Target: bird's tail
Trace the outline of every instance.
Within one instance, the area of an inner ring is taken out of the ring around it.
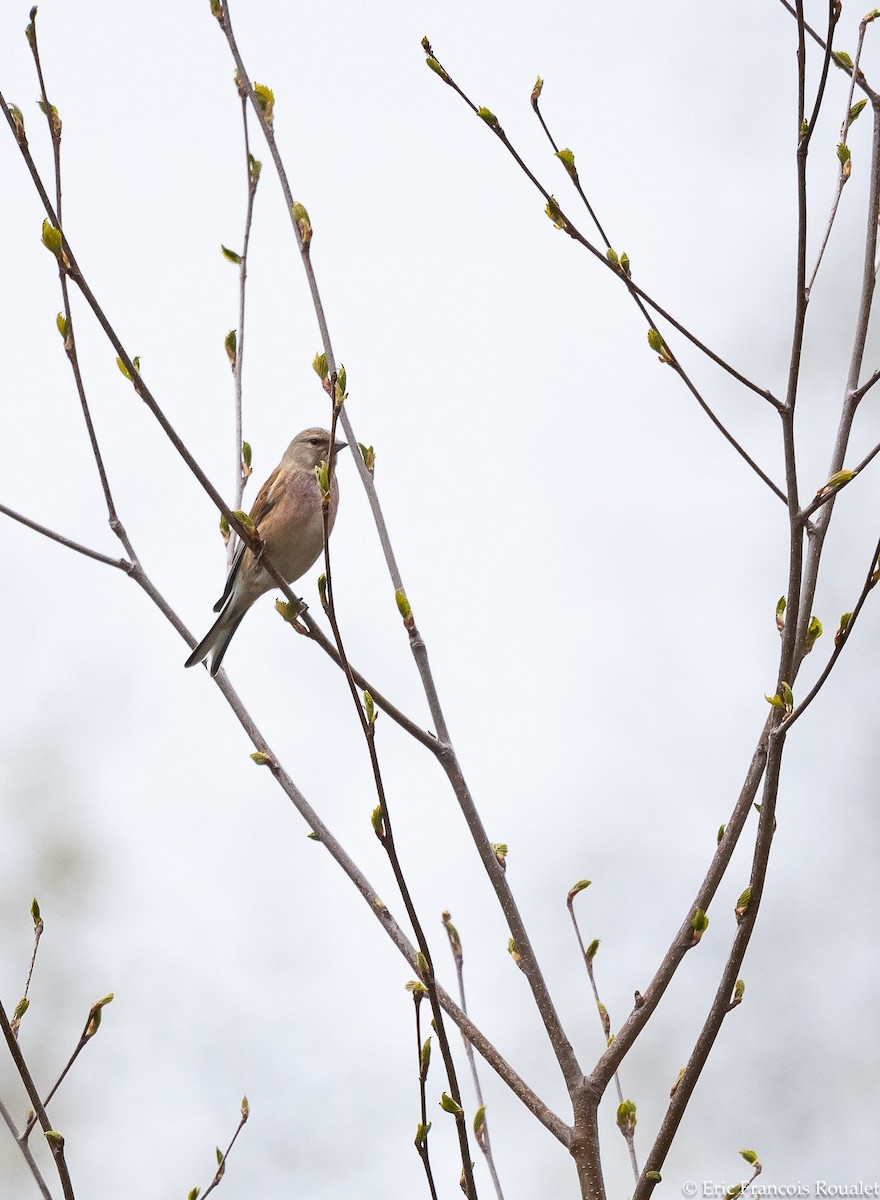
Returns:
[[[219,670],[227,648],[245,613],[234,615],[229,605],[217,620],[186,661],[185,667],[188,668],[202,662],[210,655],[209,669],[211,676],[215,676]]]

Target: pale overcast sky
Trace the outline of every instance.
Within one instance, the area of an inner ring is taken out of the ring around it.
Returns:
[[[250,76],[275,89],[277,134],[293,189],[314,222],[313,257],[358,439],[377,448],[376,484],[464,771],[493,840],[509,844],[508,873],[564,1021],[587,1069],[603,1044],[565,909],[566,889],[585,876],[594,884],[579,903],[585,937],[602,939],[596,974],[617,1028],[683,920],[740,787],[775,684],[778,644],[773,612],[787,576],[786,514],[647,347],[644,324],[621,286],[543,216],[543,202],[487,128],[423,65],[422,35],[476,103],[490,107],[531,166],[578,220],[581,213],[528,104],[536,74],[545,77],[543,111],[638,282],[748,376],[783,391],[794,300],[795,25],[779,3],[413,3],[300,5],[234,0],[233,20]],[[272,1196],[407,1198],[427,1193],[412,1141],[419,1115],[408,967],[265,771],[205,671],[183,671],[187,648],[136,585],[2,518],[4,648],[0,713],[0,994],[9,1009],[21,993],[31,947],[29,903],[37,895],[47,922],[21,1041],[43,1083],[67,1060],[92,1001],[115,991],[102,1028],[52,1104],[79,1196],[145,1199],[207,1185],[246,1091],[253,1110],[221,1185],[225,1200]],[[876,1019],[878,618],[874,599],[822,697],[791,734],[765,903],[745,966],[746,1002],[728,1018],[663,1172],[666,1195],[742,1179],[741,1147],[758,1151],[768,1185],[876,1180],[880,1047]],[[245,189],[239,104],[228,49],[205,1],[143,4],[45,0],[37,17],[49,94],[63,119],[64,226],[84,273],[170,420],[224,495],[233,498],[232,384],[222,340],[238,319],[237,275],[219,246],[241,247]],[[61,306],[55,266],[40,242],[41,207],[11,136],[0,138],[3,269],[0,382],[5,447],[0,502],[108,554],[117,555],[54,315]],[[444,979],[453,979],[438,915],[448,907],[465,941],[471,1016],[551,1106],[570,1118],[561,1078],[455,801],[434,761],[382,716],[376,731],[397,834]],[[268,596],[248,615],[225,660],[231,679],[288,770],[399,917],[403,909],[369,819],[375,800],[365,748],[340,674],[279,621]],[[194,634],[207,630],[226,569],[215,509],[115,367],[113,351],[75,296],[79,356],[120,515],[148,572]],[[296,431],[329,418],[311,363],[320,338],[269,154],[252,124],[253,152],[264,162],[250,256],[244,426],[255,460],[246,508]],[[867,113],[851,130],[854,169],[811,309],[801,412],[803,494],[825,481],[857,303],[870,135]],[[354,464],[343,456],[334,555],[337,602],[351,660],[421,724],[430,723]],[[621,1072],[624,1092],[638,1103],[637,1150],[643,1160],[715,990],[750,867],[751,829],[710,912],[711,924]],[[494,1148],[507,1200],[578,1194],[569,1156],[483,1068]],[[822,669],[840,613],[854,606],[877,535],[879,488],[870,474],[839,503],[816,608],[827,629],[800,686]],[[700,388],[772,477],[783,478],[778,422],[770,407],[676,341]],[[0,13],[0,89],[24,113],[32,149],[48,182],[52,162],[24,31],[29,7],[5,2]],[[848,79],[836,70],[812,149],[813,254],[833,195]],[[610,1194],[628,1195],[633,1182],[609,1097],[601,1136]],[[452,1121],[433,1106],[433,1147],[444,1196],[458,1195]],[[0,1197],[37,1195],[10,1138],[0,1139]],[[880,439],[874,396],[855,425],[853,462]],[[863,64],[880,83],[879,30],[869,30]],[[854,52],[858,14],[846,12],[837,44]],[[319,612],[315,568],[296,589]],[[0,1088],[22,1117],[4,1060]],[[434,1059],[432,1105],[445,1085]],[[872,335],[865,369],[880,362]]]

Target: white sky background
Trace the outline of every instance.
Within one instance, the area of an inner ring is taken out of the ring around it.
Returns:
[[[276,130],[293,187],[315,224],[313,256],[358,438],[377,447],[377,484],[462,763],[492,838],[510,844],[509,874],[564,1021],[588,1070],[603,1046],[563,903],[576,879],[594,880],[579,905],[585,937],[601,936],[598,981],[616,1027],[646,984],[687,910],[740,786],[773,689],[778,648],[773,612],[787,575],[785,509],[738,459],[647,346],[643,324],[620,286],[543,216],[543,203],[492,135],[423,64],[422,34],[476,103],[486,104],[577,222],[578,208],[528,106],[536,73],[546,78],[542,109],[638,281],[744,372],[782,393],[794,296],[795,26],[779,4],[554,4],[289,5],[264,1],[232,9],[249,72],[276,91]],[[67,1059],[91,1002],[112,989],[117,1000],[52,1108],[80,1196],[174,1197],[208,1182],[246,1091],[253,1110],[222,1184],[225,1200],[263,1195],[410,1197],[427,1193],[412,1139],[419,1116],[408,968],[273,782],[203,671],[184,672],[185,645],[127,578],[2,520],[4,681],[0,694],[0,995],[10,1008],[20,993],[31,945],[28,903],[37,894],[47,925],[21,1040],[43,1082]],[[759,1151],[768,1185],[876,1180],[877,1079],[877,611],[873,600],[831,683],[789,740],[766,900],[743,972],[747,1001],[727,1020],[663,1173],[669,1196],[690,1179],[728,1184],[743,1176],[740,1147]],[[245,189],[234,66],[207,4],[44,2],[37,19],[49,92],[64,122],[65,227],[84,272],[169,418],[223,493],[233,495],[232,386],[222,339],[237,322],[237,274],[218,247],[240,245]],[[43,214],[10,135],[2,136],[0,378],[5,452],[0,501],[74,538],[116,555],[54,316],[61,305],[54,264],[38,240]],[[567,1119],[566,1095],[524,980],[507,957],[507,931],[447,786],[433,761],[381,717],[377,735],[398,837],[442,973],[452,980],[438,913],[448,906],[465,941],[470,1012],[521,1074]],[[368,818],[375,803],[365,750],[342,680],[321,654],[282,625],[266,597],[240,628],[225,665],[279,757],[399,916],[403,910]],[[197,635],[207,628],[226,562],[212,506],[116,369],[113,351],[77,302],[80,357],[119,512],[148,572]],[[320,341],[277,183],[257,131],[253,151],[264,163],[250,257],[244,434],[254,446],[254,494],[296,431],[329,418],[311,363]],[[801,409],[802,494],[825,481],[857,301],[870,125],[866,115],[852,130],[854,172],[811,309]],[[353,464],[342,458],[334,562],[338,606],[352,661],[419,720],[429,720]],[[711,924],[623,1069],[623,1090],[639,1104],[638,1150],[643,1159],[709,1004],[734,930],[733,903],[748,880],[748,837],[710,913]],[[483,1070],[497,1162],[507,1198],[578,1194],[568,1154]],[[839,501],[816,611],[828,631],[798,683],[802,692],[826,659],[840,613],[854,606],[877,534],[878,483],[867,476]],[[769,407],[670,338],[710,400],[777,481],[783,478],[777,423]],[[50,154],[24,31],[28,8],[7,3],[0,12],[0,87],[25,113],[31,145],[49,180]],[[847,79],[836,71],[811,155],[814,253],[832,194]],[[458,1195],[452,1120],[434,1108],[432,1144],[444,1195]],[[633,1180],[608,1105],[603,1154],[611,1194],[628,1194]],[[0,1197],[36,1195],[9,1140],[0,1143]],[[874,396],[857,420],[851,464],[880,439]],[[863,65],[877,83],[880,31],[871,29]],[[837,44],[854,52],[859,12],[846,13]],[[298,588],[317,612],[316,570]],[[429,1080],[434,1100],[445,1085],[436,1061]]]

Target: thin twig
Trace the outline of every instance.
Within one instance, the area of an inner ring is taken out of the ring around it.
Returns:
[[[475,1137],[486,1161],[498,1200],[504,1200],[503,1193],[491,1146],[488,1118],[485,1113],[485,1105],[478,1071],[473,1048],[467,1038],[462,1038],[470,1069],[479,1111],[483,1116],[479,1126],[475,1126]],[[451,921],[451,914],[445,910],[442,915],[442,923],[446,931],[455,964],[459,993],[459,1001],[463,1012],[467,1012],[463,970],[463,949],[459,933]]]
[[[517,945],[521,963],[561,1070],[569,1088],[577,1087],[583,1077],[574,1049],[565,1032],[554,1006],[532,945],[503,871],[498,864],[455,755],[428,660],[427,650],[411,612],[406,624],[411,648],[439,739],[445,746],[438,755],[451,782],[471,834]],[[226,37],[243,85],[247,88],[253,110],[261,126],[280,181],[308,282],[319,327],[323,349],[330,373],[336,373],[336,362],[310,256],[294,213],[293,197],[271,124],[256,97],[232,31],[228,5],[224,0],[216,0],[212,9]],[[344,407],[340,418],[367,494],[395,591],[398,595],[405,594],[372,477],[358,451],[354,433]]]
[[[589,886],[589,881],[583,880],[569,890],[566,903],[574,929],[582,960],[585,966],[600,1022],[607,1045],[612,1040],[610,1017],[607,1009],[600,997],[596,981],[593,963],[599,943],[594,941],[589,948],[585,946],[574,909],[574,898]],[[639,1180],[639,1171],[634,1142],[634,1127],[628,1123],[620,1129],[626,1141],[635,1180]],[[623,1104],[624,1098],[619,1071],[614,1071],[614,1080],[619,1104]]]
[[[22,1141],[16,1125],[4,1103],[0,1099],[0,1116],[18,1145],[24,1159],[44,1200],[52,1200],[52,1195],[41,1173],[28,1144]]]
[[[202,1200],[206,1200],[207,1196],[218,1187],[224,1176],[228,1157],[249,1116],[249,1106],[246,1096],[242,1102],[239,1122],[225,1152],[217,1151],[218,1163],[218,1168],[211,1182],[201,1195]]]
[[[725,967],[708,1015],[684,1071],[673,1090],[670,1103],[633,1195],[633,1200],[648,1200],[660,1179],[661,1169],[697,1082],[725,1018],[733,1008],[731,1001],[742,964],[756,921],[767,871],[770,847],[775,829],[775,806],[778,789],[784,738],[778,727],[771,735],[763,793],[748,892],[744,893],[737,911],[738,926]]]
[[[65,1200],[75,1200],[73,1187],[64,1153],[64,1140],[61,1134],[53,1129],[29,1069],[13,1032],[4,1007],[0,1000],[0,1028],[6,1041],[8,1050],[44,1133],[48,1135],[46,1139],[51,1151]]]
[[[493,114],[478,108],[437,60],[427,39],[422,40],[429,62],[435,63],[442,78],[488,126],[505,147],[522,171],[547,202],[547,211],[557,228],[564,232],[588,251],[625,286],[638,305],[651,330],[657,330],[657,320],[647,312],[649,308],[670,324],[716,363],[732,374],[746,387],[760,395],[778,411],[782,409],[780,401],[774,396],[731,368],[697,339],[677,320],[632,280],[628,271],[622,269],[618,260],[613,261],[580,232],[555,199],[541,183],[524,161]],[[710,407],[676,358],[670,355],[663,360],[673,367],[701,407],[736,452],[783,503],[787,503],[787,496],[756,463]]]
[[[415,1141],[415,1145],[422,1162],[432,1200],[438,1200],[430,1158],[429,1143],[429,1131],[432,1123],[428,1121],[426,1084],[430,1061],[430,1036],[423,1044],[420,1015],[421,1001],[428,996],[427,988],[421,983],[415,983],[411,985],[414,1004],[417,1059],[418,1064],[420,1111],[420,1121]]]
[[[834,649],[820,675],[806,696],[784,719],[779,730],[786,733],[797,719],[803,714],[819,693],[829,676],[849,639],[853,627],[871,591],[878,583],[878,559],[880,559],[880,539],[874,549],[864,585],[853,609],[839,629],[835,639]]]
[[[649,318],[645,308],[646,304],[651,307],[698,349],[704,355],[744,386],[778,408],[781,403],[772,393],[756,384],[740,372],[703,342],[685,326],[676,320],[656,302],[649,298],[633,284],[627,289],[651,327],[655,323]],[[574,166],[563,162],[566,172],[594,223],[607,250],[611,250],[612,245],[592,205],[583,189],[578,172]],[[540,96],[533,92],[532,106],[546,136],[556,155],[560,155],[559,147],[546,122],[540,107]],[[546,199],[550,198],[543,188],[539,188]],[[505,136],[502,140],[509,149],[509,143]],[[533,182],[538,182],[528,173]]]
[[[469,1200],[477,1200],[463,1102],[438,994],[430,946],[419,917],[396,847],[388,802],[376,746],[375,732],[376,712],[362,705],[347,658],[335,606],[329,540],[331,507],[334,501],[335,438],[338,418],[345,399],[344,386],[338,379],[336,372],[331,372],[327,384],[333,403],[327,466],[328,475],[326,492],[322,494],[323,543],[325,586],[323,600],[350,693],[367,747],[376,792],[379,802],[379,820],[374,823],[374,829],[387,855],[419,949],[420,966],[419,975],[427,990],[452,1100],[461,1156],[463,1189]]]

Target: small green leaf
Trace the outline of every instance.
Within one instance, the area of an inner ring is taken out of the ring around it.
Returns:
[[[627,1134],[632,1132],[635,1128],[637,1123],[636,1108],[635,1103],[630,1100],[625,1100],[618,1107],[616,1117],[617,1124],[622,1133]]]
[[[274,106],[275,100],[273,92],[268,86],[257,83],[254,83],[253,90],[257,105],[268,125],[272,126],[274,118]]]
[[[428,1133],[431,1128],[431,1122],[424,1124],[419,1122],[414,1142],[415,1147],[420,1150],[425,1148]]]
[[[556,157],[558,157],[563,164],[570,177],[576,181],[578,177],[575,165],[575,160],[573,152],[570,149],[566,148],[556,152]]]
[[[461,1107],[444,1091],[439,1102],[442,1109],[446,1112],[456,1115],[460,1114],[462,1111]]]
[[[835,635],[834,641],[836,647],[840,645],[845,635],[853,614],[852,612],[847,612],[841,615],[838,629]]]
[[[657,329],[652,327],[648,331],[647,338],[648,336],[649,347],[659,354],[664,348],[663,340]]]
[[[377,719],[378,714],[373,697],[369,691],[365,690],[363,694],[364,698],[364,704],[366,717],[368,725],[374,725]]]
[[[867,103],[867,99],[862,99],[853,105],[850,109],[848,115],[848,122],[850,125],[857,120]]]
[[[325,353],[317,353],[312,364],[313,369],[322,381],[328,379],[328,365]]]
[[[43,220],[41,239],[43,245],[60,261],[63,252],[61,231],[57,229],[46,219]]]
[[[569,902],[578,894],[582,891],[591,886],[591,880],[582,879],[570,888],[567,895],[567,898]]]
[[[242,510],[233,510],[233,514],[239,522],[248,532],[252,533],[256,532],[256,526],[250,515]]]
[[[375,463],[375,451],[373,447],[358,443],[358,447],[361,453],[364,464],[366,469],[371,476],[374,473]]]
[[[236,252],[222,244],[221,245],[221,251],[224,257],[229,261],[235,264],[240,264],[242,260],[242,256]]]
[[[431,1037],[429,1036],[422,1045],[420,1053],[420,1068],[422,1080],[427,1077],[431,1056]]]
[[[815,616],[811,616],[807,632],[805,638],[805,653],[809,653],[812,649],[815,643],[822,634],[823,628],[821,621]]]
[[[831,56],[837,65],[843,69],[851,71],[853,66],[853,61],[850,55],[843,51],[834,51]]]
[[[249,475],[251,471],[252,457],[252,448],[249,442],[243,440],[242,445],[242,461]]]
[[[537,109],[538,101],[541,95],[544,81],[540,76],[538,76],[531,93],[530,101],[533,108]]]
[[[233,329],[229,331],[224,340],[224,347],[233,370],[235,369],[237,362],[237,331]]]
[[[587,962],[592,962],[596,955],[601,944],[600,939],[593,939],[586,948],[585,953],[585,958]]]
[[[16,138],[20,146],[26,144],[26,140],[25,126],[22,111],[14,104],[8,104],[7,109],[12,119]]]
[[[250,754],[250,756],[254,763],[259,766],[270,766],[274,765],[274,760],[264,752],[257,751]]]
[[[294,201],[291,212],[294,221],[297,227],[303,246],[308,246],[312,238],[313,231],[309,215],[304,205],[298,201]]]
[[[485,1124],[486,1118],[486,1105],[481,1105],[476,1111],[473,1120],[473,1131],[478,1138]]]
[[[551,220],[557,229],[564,230],[567,228],[567,221],[562,212],[559,205],[554,196],[552,194],[545,207],[545,213]]]
[[[744,997],[745,991],[745,985],[743,979],[738,979],[734,985],[733,999],[735,1003],[740,1003]]]
[[[31,915],[35,926],[41,922],[42,918],[41,919],[40,907],[37,899],[34,897],[31,907]]]
[[[693,945],[698,943],[708,927],[709,923],[709,919],[704,910],[697,908],[694,913],[691,923],[691,927],[693,932]]]
[[[406,621],[410,619],[412,615],[411,606],[403,588],[398,588],[395,593],[396,604],[401,617]]]
[[[432,55],[428,55],[426,58],[426,65],[440,77],[444,82],[449,83],[449,77],[446,71]]]
[[[326,461],[321,461],[314,469],[315,475],[322,498],[329,498],[330,489],[329,472],[329,468]]]
[[[66,341],[67,335],[67,321],[63,313],[59,312],[56,317],[56,326],[62,338]]]
[[[832,474],[820,490],[815,494],[819,497],[826,495],[833,490],[838,487],[849,482],[853,478],[855,473],[853,471],[844,469]]]
[[[786,597],[781,595],[776,607],[776,625],[780,635],[783,632],[785,623],[784,616],[787,604]]]
[[[490,109],[480,106],[477,111],[478,116],[493,129],[500,129],[500,127],[497,119]]]
[[[717,834],[717,844],[719,844],[723,838],[726,829],[726,825],[722,823],[719,827]]]
[[[735,907],[735,913],[737,920],[741,920],[745,915],[748,910],[751,900],[751,888],[749,885],[741,894]]]

